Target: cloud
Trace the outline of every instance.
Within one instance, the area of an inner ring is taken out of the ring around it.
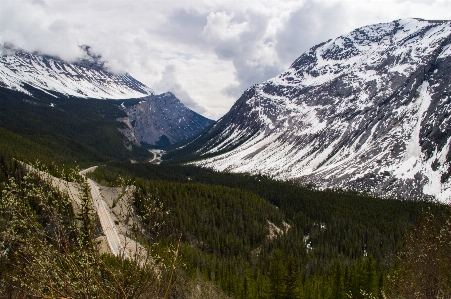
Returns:
[[[216,119],[226,112],[243,91],[252,85],[266,80],[282,72],[304,51],[316,44],[338,36],[364,25],[390,21],[401,18],[416,17],[427,19],[451,19],[451,0],[378,0],[356,1],[334,0],[249,0],[245,1],[223,0],[160,1],[98,0],[0,0],[0,43],[9,42],[27,51],[39,51],[46,54],[55,55],[70,61],[83,55],[78,46],[83,44],[91,46],[93,52],[101,54],[114,72],[127,72],[149,86],[162,92],[172,90],[188,107]]]
[[[202,36],[220,58],[227,60],[231,60],[235,68],[235,75],[239,84],[231,84],[223,90],[227,95],[237,98],[245,89],[254,84],[268,79],[282,71],[282,67],[278,60],[278,56],[274,47],[274,41],[272,37],[269,33],[271,16],[261,11],[250,9],[237,18],[234,13],[220,12],[211,12],[207,18],[208,22],[203,31]]]
[[[200,105],[193,99],[191,97],[188,93],[177,80],[177,73],[175,65],[171,64],[167,65],[162,73],[161,80],[155,83],[153,86],[157,93],[162,93],[168,91],[172,92],[179,100],[189,108],[201,114],[205,113],[207,111],[204,107]]]
[[[163,38],[175,43],[180,44],[192,45],[199,47],[203,42],[200,35],[207,22],[207,14],[191,9],[187,10],[183,9],[177,9],[170,14],[165,22],[161,24],[156,28],[148,29],[152,34],[156,34]]]
[[[58,56],[66,60],[73,60],[83,54],[77,46],[77,41],[71,33],[71,25],[63,19],[57,17],[53,18],[49,17],[47,13],[48,5],[43,1],[20,1],[14,2],[6,0],[0,4],[0,42],[8,42],[13,44],[18,47],[31,52],[38,51],[50,55]]]
[[[327,5],[321,2],[309,1],[304,5],[291,13],[290,16],[281,29],[275,36],[277,52],[281,61],[285,65],[289,65],[304,52],[313,46],[329,39],[337,37],[346,32],[349,27],[347,23],[348,18],[346,6],[349,5],[338,2]]]
[[[32,3],[37,5],[46,6],[46,2],[43,0],[33,0]]]

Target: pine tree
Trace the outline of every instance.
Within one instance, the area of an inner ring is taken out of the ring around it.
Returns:
[[[333,279],[333,285],[332,294],[333,298],[338,299],[342,299],[346,298],[344,282],[344,275],[342,266],[340,261],[337,261],[336,263],[334,276]]]
[[[251,299],[252,297],[251,280],[250,276],[251,274],[249,270],[246,270],[244,276],[243,280],[243,284],[241,294],[241,299]]]
[[[268,279],[259,271],[261,270],[257,270],[256,289],[257,297],[255,298],[262,299],[268,299],[269,290],[269,286]]]
[[[298,272],[293,258],[291,256],[288,261],[287,266],[285,281],[286,286],[285,291],[284,298],[287,299],[294,299],[298,298],[297,286],[298,276]]]
[[[283,260],[283,255],[281,250],[275,249],[272,254],[270,264],[270,271],[269,275],[270,281],[270,287],[269,291],[270,299],[280,299],[284,298],[285,286],[285,282],[286,270]]]

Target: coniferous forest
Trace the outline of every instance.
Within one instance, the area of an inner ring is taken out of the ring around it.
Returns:
[[[266,177],[216,172],[191,166],[130,164],[113,163],[99,168],[90,176],[105,183],[116,181],[119,176],[129,176],[137,183],[136,204],[139,211],[144,198],[150,196],[162,202],[168,212],[160,238],[170,240],[181,236],[183,257],[190,275],[199,275],[218,284],[232,298],[381,298],[390,294],[396,298],[409,289],[412,293],[416,286],[400,288],[400,281],[413,279],[412,275],[415,268],[405,269],[409,263],[406,258],[419,253],[424,248],[418,248],[422,242],[434,244],[434,257],[427,255],[425,263],[438,268],[427,271],[433,271],[432,280],[445,279],[435,287],[449,285],[446,272],[451,265],[446,252],[450,213],[449,207],[432,202],[377,198],[362,194],[337,190],[316,191],[309,186],[300,186],[294,182],[279,182]],[[423,240],[430,233],[431,239]]]
[[[222,172],[174,163],[150,164],[144,161],[152,155],[142,148],[125,149],[115,120],[121,113],[110,102],[99,101],[75,103],[70,99],[59,100],[54,98],[21,96],[19,102],[15,92],[2,89],[0,96],[0,192],[0,298],[240,298],[294,299],[309,298],[451,298],[451,212],[449,206],[429,201],[418,201],[382,198],[369,194],[339,190],[317,190],[312,185],[301,185],[295,181],[277,181],[265,176]],[[133,208],[140,220],[140,228],[134,236],[146,248],[152,263],[123,259],[98,250],[98,241],[102,235],[97,218],[89,204],[89,192],[85,181],[71,168],[85,168],[93,165],[100,166],[88,176],[103,186],[118,187],[133,185]],[[72,208],[68,195],[58,190],[51,181],[29,171],[22,162],[32,163],[38,159],[42,163],[36,167],[79,186],[82,201],[78,210]],[[54,114],[49,106],[50,101],[55,101],[62,114]],[[97,115],[104,115],[96,124],[86,121]]]

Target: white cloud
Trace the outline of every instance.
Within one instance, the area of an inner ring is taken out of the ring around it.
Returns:
[[[357,1],[333,0],[254,0],[244,1],[222,0],[161,1],[93,0],[0,0],[0,42],[9,42],[28,51],[39,51],[71,61],[81,55],[78,45],[89,44],[94,52],[101,53],[114,71],[126,71],[154,89],[169,88],[189,107],[209,117],[218,118],[227,111],[244,90],[253,84],[269,79],[285,69],[307,49],[318,43],[368,24],[385,22],[408,17],[417,17],[427,19],[451,19],[451,0],[379,0]]]
[[[204,113],[207,112],[205,108],[192,99],[188,92],[184,89],[177,79],[177,75],[176,66],[173,64],[167,64],[162,74],[161,80],[154,84],[154,87],[158,94],[159,93],[169,91],[171,92],[184,103],[187,107],[200,113]]]

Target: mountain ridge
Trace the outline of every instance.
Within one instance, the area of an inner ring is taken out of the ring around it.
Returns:
[[[296,59],[288,70],[269,80],[251,87],[241,96],[226,115],[196,140],[197,144],[191,149],[199,158],[210,157],[194,163],[221,171],[260,173],[280,179],[295,179],[305,183],[314,183],[320,188],[343,188],[369,192],[381,195],[408,198],[436,198],[444,202],[451,197],[451,185],[448,179],[450,173],[451,111],[449,92],[451,56],[451,23],[447,21],[428,21],[417,19],[406,19],[380,24],[364,26],[344,35],[315,46]]]
[[[105,61],[101,61],[102,56],[91,53],[89,46],[80,46],[85,53],[85,57],[81,58],[74,62],[67,62],[59,58],[36,52],[30,53],[17,48],[9,44],[4,44],[0,49],[1,53],[0,58],[0,86],[11,89],[20,91],[25,93],[29,93],[23,84],[27,84],[35,88],[53,95],[53,93],[83,98],[117,99],[140,98],[154,93],[152,89],[135,79],[127,73],[123,74],[114,74],[105,67]]]

